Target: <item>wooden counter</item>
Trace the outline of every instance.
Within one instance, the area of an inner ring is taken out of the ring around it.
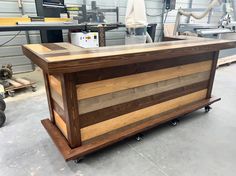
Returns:
[[[74,159],[85,155],[128,137],[149,129],[178,117],[209,105],[219,100],[211,96],[219,50],[236,47],[236,42],[220,40],[204,39],[196,40],[195,39],[150,44],[125,46],[108,47],[93,49],[83,49],[67,43],[47,44],[34,44],[22,46],[24,54],[40,67],[44,71],[44,75],[50,111],[51,119],[41,121],[66,161]]]

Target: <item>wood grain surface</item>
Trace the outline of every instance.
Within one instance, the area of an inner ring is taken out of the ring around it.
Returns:
[[[205,82],[201,82],[190,85],[167,91],[157,94],[149,96],[139,99],[125,103],[124,103],[109,107],[99,110],[91,112],[86,114],[80,115],[80,124],[81,128],[89,126],[98,123],[129,113],[161,103],[179,97],[199,91],[205,89],[207,89],[208,83],[208,81],[203,81]]]
[[[212,61],[206,61],[198,63],[192,64],[191,64],[164,69],[148,72],[117,78],[106,80],[95,82],[83,84],[77,86],[77,96],[79,100],[85,99],[110,93],[137,87],[165,80],[176,78],[201,72],[209,71],[211,68]]]
[[[136,122],[164,112],[166,112],[172,109],[178,108],[178,107],[186,105],[202,100],[206,98],[207,90],[208,89],[204,90],[187,95],[171,100],[146,108],[133,112],[124,115],[93,125],[86,127],[81,129],[81,140],[84,141],[88,140],[95,137],[99,136],[114,130],[128,125]]]
[[[60,116],[56,111],[54,111],[55,123],[56,125],[60,130],[64,136],[68,139],[67,127],[66,124]]]
[[[194,63],[210,60],[213,58],[213,53],[205,53],[203,54],[194,55],[179,57],[173,57],[175,58],[161,60],[142,63],[138,63],[127,65],[115,67],[99,69],[77,72],[76,75],[77,84],[81,84],[98,81],[114,78],[119,77],[146,72],[151,71],[167,68]]]
[[[210,71],[205,72],[197,73],[185,76],[163,81],[158,82],[151,84],[146,85],[117,92],[111,93],[104,95],[94,97],[82,100],[79,101],[79,109],[80,115],[90,112],[105,108],[124,103],[128,102],[149,96],[176,89],[182,87],[200,82],[206,81],[209,80],[210,76]]]

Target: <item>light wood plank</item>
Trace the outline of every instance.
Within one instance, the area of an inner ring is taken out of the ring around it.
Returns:
[[[54,111],[54,114],[56,126],[57,126],[65,137],[68,138],[67,129],[66,123],[65,123],[56,111]]]
[[[79,101],[79,110],[80,114],[83,114],[101,109],[128,102],[139,99],[145,97],[157,94],[171,90],[189,85],[200,82],[204,81],[209,80],[210,75],[210,71],[199,73],[198,73],[178,78],[176,78],[169,80],[159,82],[135,88],[125,90],[117,92],[90,98]]]
[[[1,17],[0,20],[0,26],[16,26],[18,22],[30,23],[31,21],[31,19],[26,17],[11,17],[9,18],[5,17]],[[44,18],[45,22],[67,22],[71,20],[68,18],[45,18],[45,20]]]
[[[54,76],[50,75],[49,78],[50,88],[53,89],[55,90],[53,91],[56,91],[61,97],[62,95],[62,89],[60,80],[59,80]]]
[[[85,141],[90,139],[123,127],[134,123],[164,112],[166,112],[189,104],[195,102],[202,100],[206,98],[207,90],[207,89],[197,92],[181,97],[162,103],[146,108],[133,112],[117,117],[113,119],[109,120],[87,127],[81,129],[81,135],[82,141]]]
[[[228,64],[232,64],[232,63],[236,62],[236,55],[232,55],[234,56],[229,56],[224,58],[220,58],[218,61],[217,67],[218,65],[218,67],[224,65]]]
[[[137,87],[157,82],[175,78],[178,78],[196,73],[204,72],[207,71],[211,70],[212,61],[206,61],[198,63],[197,63],[180,66],[171,68],[163,69],[155,71],[148,72],[127,76],[111,79],[100,81],[89,83],[78,85],[77,86],[77,96],[79,100],[80,100],[110,93]]]
[[[32,45],[28,45],[28,48],[34,51],[37,51],[37,53],[42,54],[43,53],[53,51],[48,48],[40,44],[30,44]]]

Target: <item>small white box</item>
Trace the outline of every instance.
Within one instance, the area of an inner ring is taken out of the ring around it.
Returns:
[[[76,33],[71,33],[71,43],[77,46],[79,46],[85,48],[95,48],[99,47],[99,36],[97,32],[91,32],[87,33],[80,32]]]

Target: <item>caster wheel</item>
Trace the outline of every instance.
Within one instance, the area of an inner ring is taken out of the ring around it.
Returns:
[[[80,157],[82,158],[79,158],[75,160],[74,161],[75,164],[77,164],[81,163],[84,159],[84,157]]]
[[[143,134],[139,134],[136,136],[136,140],[139,141],[143,140],[144,136]]]
[[[6,98],[5,93],[0,93],[0,99],[5,99]]]
[[[32,92],[36,92],[37,91],[36,86],[32,86],[31,89],[32,87]]]
[[[11,97],[14,97],[15,95],[15,91],[8,91],[8,95]]]
[[[3,126],[6,120],[6,117],[3,111],[0,110],[0,128]]]
[[[6,107],[6,104],[4,100],[2,99],[0,99],[0,109],[1,111],[5,111]]]
[[[177,126],[179,122],[179,120],[177,119],[175,119],[170,122],[171,126]]]
[[[209,110],[213,109],[209,106],[207,106],[205,108],[205,112],[207,113],[211,111]]]

